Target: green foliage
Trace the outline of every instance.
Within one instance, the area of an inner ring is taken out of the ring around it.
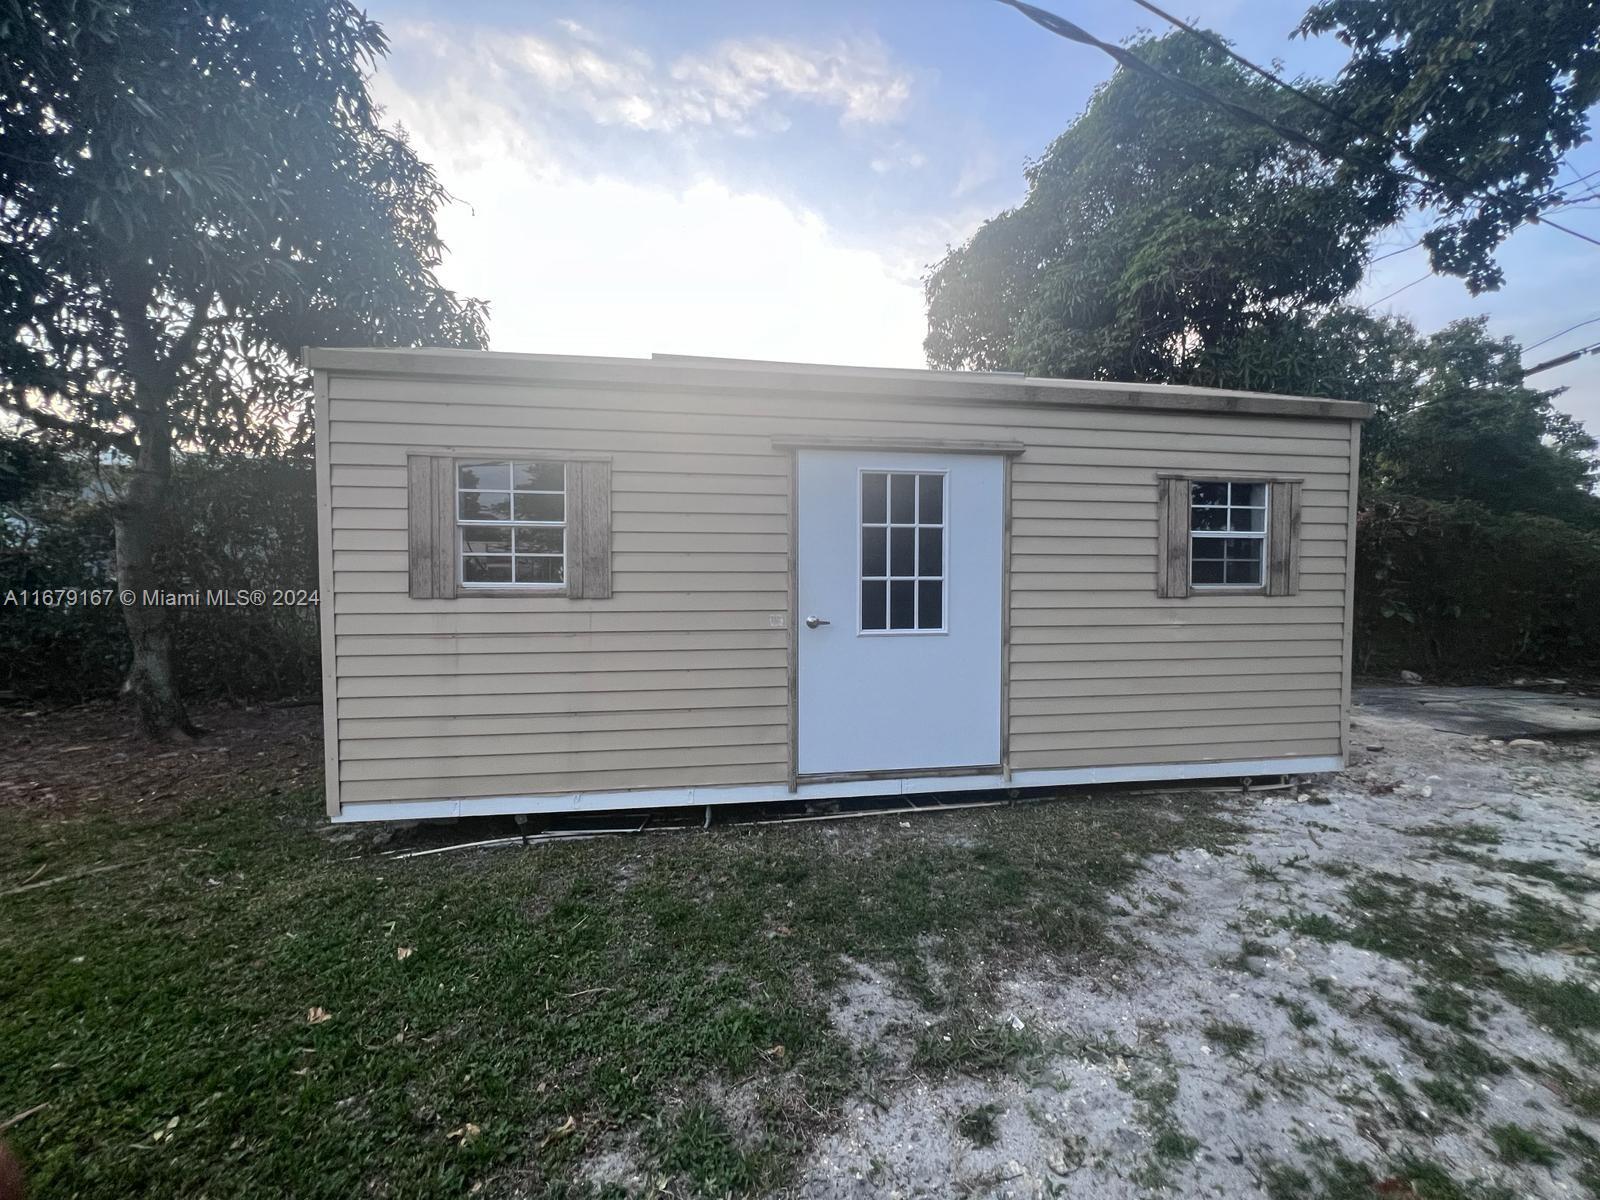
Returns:
[[[1353,159],[1343,173],[1354,182],[1391,175],[1397,161],[1411,176],[1406,204],[1429,213],[1435,224],[1423,237],[1435,271],[1463,276],[1474,292],[1499,286],[1503,275],[1491,258],[1495,247],[1528,218],[1567,199],[1557,184],[1563,154],[1587,140],[1587,110],[1600,100],[1600,21],[1592,0],[1544,0],[1536,4],[1507,4],[1470,0],[1317,0],[1300,26],[1301,34],[1333,33],[1351,49],[1351,57],[1326,96],[1333,107],[1355,123],[1326,116],[1319,134]]]
[[[0,944],[0,1113],[52,1102],[10,1132],[38,1196],[305,1198],[556,1195],[577,1164],[619,1144],[658,1194],[725,1196],[782,1194],[806,1140],[839,1124],[845,1097],[883,1092],[881,1050],[847,1044],[828,1011],[847,958],[879,965],[898,988],[918,985],[907,973],[931,964],[951,1002],[990,999],[1002,964],[1050,962],[1068,978],[1099,978],[1110,943],[1063,947],[1050,904],[1106,911],[1151,855],[1198,844],[1217,849],[1233,834],[1206,797],[1158,810],[1136,798],[953,814],[909,830],[857,827],[847,845],[814,824],[663,837],[649,846],[603,838],[485,856],[442,855],[398,863],[328,842],[320,792],[196,794],[163,808],[119,802],[42,821],[22,805],[0,805],[0,878],[18,882],[118,862],[123,870],[6,898]],[[997,1070],[1017,1063],[1018,1034],[967,1029]],[[1023,895],[995,885],[983,866],[990,858],[1015,862],[1030,882]],[[888,867],[895,859],[917,865],[914,885]],[[332,1016],[309,1024],[313,1006]]]
[[[30,443],[0,440],[0,461],[34,458],[27,487],[0,504],[0,595],[31,593],[5,609],[0,625],[0,691],[34,702],[70,702],[115,694],[127,669],[128,649],[119,604],[39,604],[31,592],[65,588],[114,589],[111,521],[104,498],[115,493],[122,471],[85,458],[18,449]],[[314,489],[310,463],[303,458],[195,456],[181,458],[175,467],[173,503],[164,512],[156,570],[163,589],[257,589],[315,592],[317,583]],[[252,699],[313,695],[320,685],[317,610],[310,605],[265,603],[233,607],[202,605],[170,609],[179,641],[175,665],[184,688],[197,695]]]
[[[1507,1123],[1493,1126],[1489,1132],[1500,1158],[1509,1164],[1531,1163],[1543,1166],[1553,1166],[1560,1158],[1559,1153],[1535,1133],[1514,1123]]]
[[[139,595],[161,583],[162,536],[175,450],[271,451],[305,444],[308,389],[298,353],[306,345],[485,345],[484,306],[442,287],[435,273],[443,252],[434,215],[448,195],[399,132],[385,128],[369,92],[369,71],[386,46],[381,29],[348,0],[210,0],[206,3],[16,0],[0,10],[0,98],[6,153],[0,156],[0,409],[119,459],[130,468],[110,502],[118,583]],[[146,734],[193,730],[177,690],[167,610],[135,604],[121,610],[131,644],[125,681]]]
[[[1584,531],[1550,517],[1493,512],[1473,501],[1444,502],[1406,497],[1385,497],[1370,503],[1358,519],[1356,596],[1356,652],[1358,669],[1371,673],[1414,668],[1442,678],[1476,679],[1516,672],[1567,672],[1600,666],[1600,605],[1594,604],[1594,581],[1600,578],[1600,533]]]
[[[1270,131],[1233,122],[1146,77],[1119,71],[1096,92],[1085,112],[1027,171],[1029,190],[1024,204],[987,222],[968,243],[947,255],[927,281],[930,329],[925,346],[934,367],[1025,370],[1035,375],[1255,386],[1273,346],[1303,338],[1304,312],[1331,305],[1360,282],[1367,238],[1394,218],[1396,189],[1382,181],[1351,184],[1305,149],[1287,144]],[[1133,46],[1142,57],[1262,111],[1276,113],[1304,104],[1233,65],[1215,49],[1180,32]],[[1299,371],[1316,370],[1314,354],[1298,355]],[[1279,390],[1299,390],[1280,369]]]
[[[1524,386],[1520,350],[1512,340],[1489,337],[1484,318],[1454,322],[1430,336],[1420,337],[1408,326],[1395,322],[1388,352],[1394,361],[1387,386],[1370,398],[1380,409],[1370,429],[1364,463],[1368,488],[1442,501],[1469,500],[1498,513],[1540,513],[1600,530],[1600,502],[1593,494],[1596,440],[1569,416],[1554,409],[1551,402],[1559,393]]]
[[[368,91],[368,70],[386,47],[382,30],[347,0],[223,0],[198,6],[167,0],[132,5],[102,0],[70,5],[21,0],[0,13],[0,97],[7,149],[0,172],[0,401],[27,418],[123,449],[159,438],[165,424],[180,443],[269,445],[300,432],[292,419],[307,395],[296,357],[304,344],[484,344],[483,307],[443,289],[434,275],[442,250],[433,215],[447,194],[399,133],[386,129]]]

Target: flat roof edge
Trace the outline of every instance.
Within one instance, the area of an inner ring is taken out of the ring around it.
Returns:
[[[302,360],[311,370],[356,374],[443,377],[513,383],[615,384],[680,389],[769,389],[820,394],[844,386],[857,393],[998,404],[1153,409],[1364,420],[1373,414],[1373,406],[1355,401],[1176,385],[1054,379],[997,373],[828,365],[670,355],[639,358],[527,354],[444,348],[367,348],[307,347]]]

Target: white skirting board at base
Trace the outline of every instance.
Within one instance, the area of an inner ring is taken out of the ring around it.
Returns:
[[[1001,774],[918,777],[801,784],[793,792],[784,784],[692,787],[544,795],[520,795],[384,802],[376,801],[347,804],[332,822],[343,823],[501,815],[588,812],[628,809],[661,808],[973,791],[1314,774],[1337,772],[1345,766],[1340,755],[1239,761],[1014,771],[1008,781]]]

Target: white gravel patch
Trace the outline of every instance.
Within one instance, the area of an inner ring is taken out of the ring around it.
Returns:
[[[1369,1165],[1381,1179],[1404,1154],[1436,1162],[1461,1185],[1502,1184],[1518,1195],[1585,1196],[1572,1154],[1551,1168],[1502,1163],[1485,1131],[1514,1122],[1557,1146],[1570,1125],[1600,1135],[1542,1076],[1556,1063],[1596,1084],[1600,1053],[1566,1044],[1484,986],[1474,1042],[1508,1065],[1505,1073],[1464,1079],[1480,1101],[1469,1117],[1441,1111],[1415,1087],[1432,1076],[1417,1048],[1448,1045],[1458,1034],[1423,1018],[1414,989],[1431,981],[1413,964],[1295,932],[1286,924],[1295,914],[1342,914],[1348,885],[1383,871],[1503,910],[1520,891],[1600,924],[1600,892],[1573,896],[1541,881],[1440,854],[1441,838],[1417,833],[1419,827],[1482,827],[1499,844],[1456,843],[1463,851],[1552,864],[1574,875],[1600,880],[1600,757],[1582,746],[1506,745],[1434,731],[1421,722],[1365,717],[1357,711],[1352,768],[1297,790],[1218,801],[1251,832],[1226,854],[1189,849],[1150,860],[1125,896],[1117,927],[1147,947],[1132,966],[1100,979],[1079,979],[1049,963],[998,979],[994,1015],[1013,1014],[1052,1047],[1047,1065],[997,1079],[920,1080],[906,1072],[896,1088],[848,1104],[841,1126],[814,1149],[793,1192],[810,1200],[865,1197],[984,1197],[1262,1196],[1274,1165],[1313,1169],[1334,1154]],[[884,975],[858,963],[857,978],[840,994],[835,1019],[845,1036],[904,1064],[923,1012]],[[1492,956],[1501,968],[1597,985],[1594,959],[1503,945]],[[1000,1107],[995,1145],[980,1149],[956,1130],[962,1113],[986,1103]],[[1231,1052],[1207,1032],[1221,1022],[1246,1028],[1250,1044]],[[1260,944],[1245,968],[1238,957],[1246,937]]]

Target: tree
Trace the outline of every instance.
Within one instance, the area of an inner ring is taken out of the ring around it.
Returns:
[[[1351,159],[1347,177],[1363,180],[1398,169],[1408,173],[1407,204],[1433,215],[1434,225],[1423,237],[1435,271],[1463,276],[1474,293],[1498,287],[1504,277],[1492,257],[1494,249],[1521,224],[1597,190],[1594,185],[1561,188],[1558,177],[1564,153],[1588,140],[1588,110],[1600,100],[1600,7],[1591,0],[1543,0],[1539,3],[1501,4],[1476,0],[1318,0],[1298,28],[1302,36],[1331,32],[1351,48],[1351,57],[1325,96],[1330,106],[1346,120],[1313,110],[1321,134]]]
[[[1591,0],[1548,0],[1539,4],[1498,4],[1490,0],[1317,0],[1296,32],[1303,37],[1332,31],[1353,53],[1333,85],[1289,82],[1237,54],[1217,35],[1190,25],[1146,0],[1136,1],[1236,64],[1298,106],[1285,111],[1205,86],[1205,80],[1142,57],[1137,49],[1107,44],[1068,20],[1022,0],[1001,0],[1058,36],[1099,48],[1123,65],[1188,101],[1315,150],[1349,187],[1399,189],[1403,208],[1426,213],[1435,224],[1423,237],[1435,271],[1462,276],[1474,293],[1498,287],[1503,280],[1492,253],[1521,223],[1542,220],[1573,237],[1595,240],[1542,214],[1600,196],[1589,175],[1557,186],[1564,153],[1588,140],[1587,110],[1600,100],[1600,7]]]
[[[443,250],[433,216],[447,194],[400,133],[384,128],[364,73],[387,48],[381,29],[346,0],[81,0],[15,0],[0,18],[0,402],[29,421],[112,456],[124,468],[113,508],[118,583],[138,595],[159,585],[154,565],[175,446],[261,450],[304,436],[306,386],[297,351],[307,344],[485,344],[484,306],[444,289],[434,274]],[[127,680],[144,730],[154,735],[193,729],[172,678],[170,633],[161,607],[136,603],[123,610],[133,652]]]
[[[1381,178],[1353,187],[1313,151],[1287,142],[1268,129],[1230,120],[1144,75],[1119,70],[1094,95],[1084,113],[1027,170],[1028,194],[1022,205],[987,222],[967,244],[950,252],[928,278],[929,332],[925,345],[931,365],[949,368],[1014,369],[1042,375],[1256,387],[1289,382],[1282,368],[1267,370],[1281,347],[1300,340],[1309,313],[1327,309],[1360,282],[1369,237],[1396,217],[1399,187]],[[1303,103],[1245,72],[1214,47],[1183,32],[1129,47],[1143,59],[1267,113]]]
[[[1593,494],[1595,440],[1550,404],[1557,393],[1525,387],[1516,344],[1489,337],[1484,321],[1460,321],[1426,337],[1403,319],[1375,316],[1344,301],[1364,272],[1369,238],[1392,219],[1405,197],[1375,178],[1367,189],[1348,190],[1342,170],[1269,130],[1186,100],[1157,78],[1120,69],[1029,172],[1025,203],[987,222],[967,244],[951,251],[928,278],[930,364],[940,367],[1023,370],[1036,375],[1209,385],[1360,400],[1377,409],[1363,432],[1363,474],[1367,488],[1440,500],[1470,499],[1495,512],[1538,513],[1592,526],[1600,519],[1600,502]],[[1144,59],[1265,112],[1274,103],[1303,103],[1265,81],[1255,80],[1204,40],[1183,32],[1133,47]]]
[[[1558,391],[1534,389],[1523,384],[1520,349],[1512,340],[1489,337],[1485,318],[1457,321],[1424,338],[1411,331],[1396,353],[1398,386],[1379,403],[1387,428],[1368,464],[1368,484],[1378,490],[1436,500],[1470,500],[1496,513],[1526,513],[1558,518],[1591,529],[1600,529],[1600,499],[1594,495],[1596,441],[1572,417],[1552,407]]]

